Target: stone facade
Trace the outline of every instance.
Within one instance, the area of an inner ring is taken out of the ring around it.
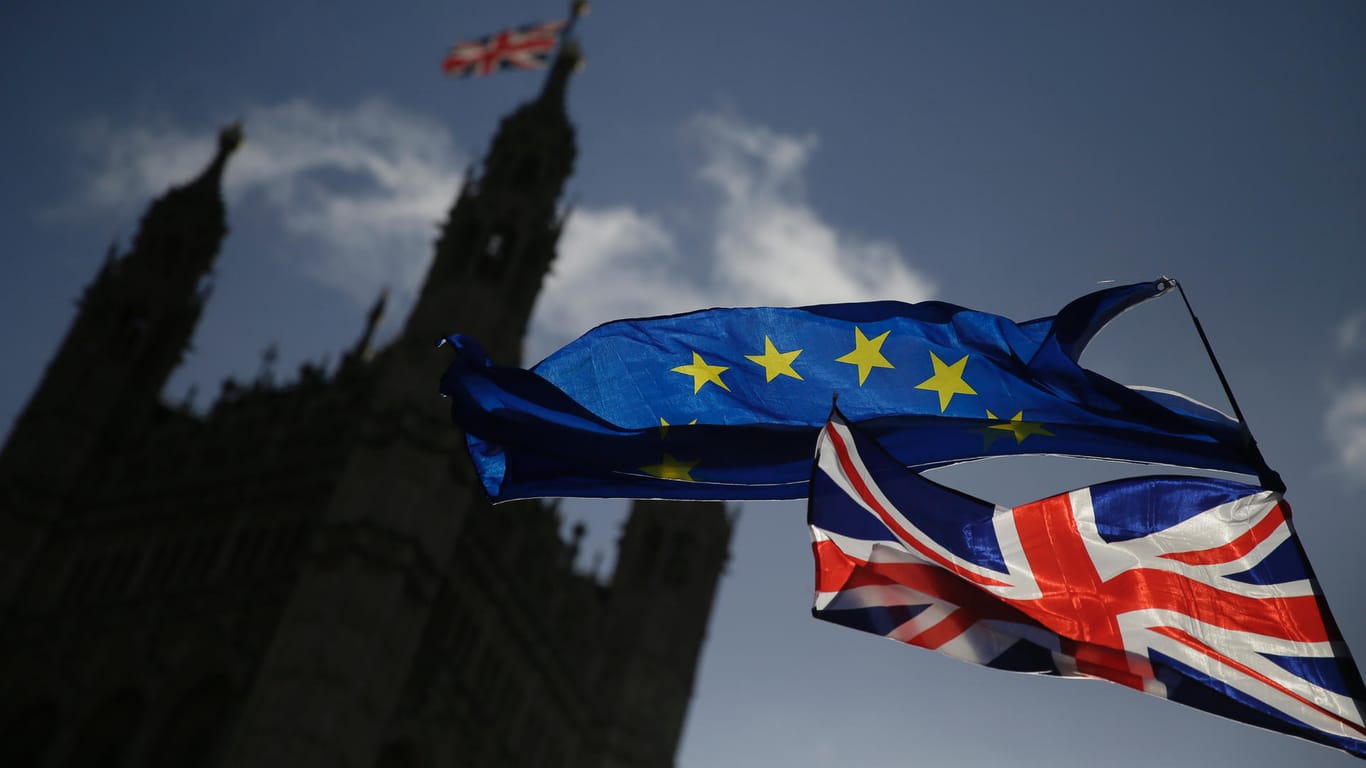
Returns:
[[[163,402],[160,391],[185,352],[209,293],[208,281],[226,226],[219,180],[242,132],[229,127],[206,171],[152,203],[127,254],[111,254],[82,297],[74,323],[0,454],[0,764],[4,766],[423,766],[548,766],[657,767],[672,766],[718,581],[727,559],[733,516],[718,503],[637,502],[623,528],[614,575],[607,579],[575,569],[582,529],[565,542],[554,503],[486,504],[435,385],[447,358],[432,342],[455,328],[481,339],[498,362],[516,364],[534,300],[553,259],[563,219],[558,200],[575,158],[574,131],[565,113],[565,92],[574,61],[572,49],[557,58],[538,97],[504,118],[482,167],[469,173],[437,241],[434,263],[400,335],[383,349],[370,349],[385,301],[376,302],[357,341],[334,370],[306,364],[292,381],[227,382],[206,414]]]

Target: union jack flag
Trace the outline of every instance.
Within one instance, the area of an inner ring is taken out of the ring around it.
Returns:
[[[1366,689],[1324,602],[1291,525],[1289,508],[1278,494],[1231,481],[1191,477],[1150,477],[1110,482],[1011,508],[993,505],[939,485],[904,468],[868,438],[855,434],[836,412],[821,434],[807,514],[816,562],[815,617],[998,669],[1107,680],[1240,721],[1326,744],[1366,758]]]
[[[566,21],[560,20],[508,29],[482,38],[455,44],[443,61],[442,68],[446,74],[458,77],[489,75],[500,68],[537,69],[544,67],[549,55],[554,50]]]

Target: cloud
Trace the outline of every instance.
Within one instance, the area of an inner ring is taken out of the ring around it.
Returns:
[[[1366,485],[1366,311],[1358,311],[1348,316],[1338,327],[1337,340],[1338,359],[1328,380],[1328,403],[1324,413],[1324,433],[1335,454],[1337,469],[1351,482]]]
[[[1340,390],[1331,400],[1325,415],[1325,432],[1336,453],[1339,466],[1345,475],[1358,481],[1366,480],[1366,383],[1357,382]]]
[[[818,143],[815,137],[785,134],[731,115],[703,114],[688,121],[683,134],[700,156],[694,183],[708,195],[700,210],[683,208],[677,220],[690,224],[686,228],[628,203],[580,206],[569,216],[557,259],[534,315],[527,356],[533,361],[597,324],[616,318],[673,313],[714,306],[793,305],[889,298],[915,302],[931,294],[931,281],[910,266],[894,243],[841,231],[813,208],[805,193],[805,175]],[[458,151],[443,124],[374,99],[350,108],[329,109],[300,99],[248,109],[243,116],[248,140],[225,172],[225,194],[234,209],[262,205],[286,236],[301,241],[281,248],[306,274],[366,305],[383,284],[393,288],[395,313],[405,312],[431,257],[435,228],[454,198],[467,158]],[[81,143],[93,169],[72,209],[126,209],[196,175],[213,153],[213,127],[187,126],[162,119],[127,128],[96,120],[84,128]]]
[[[1343,355],[1350,355],[1361,352],[1366,352],[1366,311],[1358,311],[1348,316],[1340,325],[1337,334],[1337,340],[1338,352]]]
[[[434,227],[455,195],[466,159],[457,151],[445,125],[372,99],[349,109],[327,109],[298,98],[281,104],[251,108],[244,115],[247,142],[229,164],[224,177],[225,195],[233,206],[245,201],[263,203],[286,233],[308,242],[289,249],[306,273],[362,302],[371,301],[380,285],[391,285],[400,295],[412,293],[431,258]],[[207,126],[190,129],[163,119],[139,126],[116,129],[108,120],[93,121],[82,131],[80,144],[97,164],[77,201],[57,212],[64,215],[84,207],[123,209],[131,201],[144,201],[194,176],[213,154],[213,130]]]
[[[817,144],[816,138],[787,136],[731,116],[707,115],[693,119],[692,130],[703,147],[705,159],[698,177],[719,194],[713,255],[718,279],[731,299],[739,303],[788,304],[855,301],[874,299],[922,300],[932,294],[933,285],[924,275],[910,268],[894,244],[841,232],[819,215],[806,200],[803,175]]]
[[[728,115],[704,114],[691,119],[685,133],[702,153],[696,181],[711,194],[711,205],[694,218],[704,222],[700,246],[692,253],[679,246],[677,237],[661,219],[628,206],[576,210],[568,222],[555,268],[537,308],[528,350],[533,361],[597,324],[616,318],[673,313],[714,306],[793,305],[888,298],[914,302],[930,296],[933,283],[910,266],[894,244],[841,232],[813,209],[805,195],[804,172],[818,144],[814,137],[788,135]]]

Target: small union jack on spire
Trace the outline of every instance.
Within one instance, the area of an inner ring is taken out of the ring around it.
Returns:
[[[558,20],[508,29],[480,38],[455,44],[443,61],[442,68],[446,74],[457,77],[484,76],[503,69],[537,70],[543,68],[563,35],[568,34],[575,20],[587,12],[589,4],[583,0],[573,0],[569,20]]]

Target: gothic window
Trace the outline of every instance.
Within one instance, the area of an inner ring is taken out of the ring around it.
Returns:
[[[216,538],[202,537],[196,539],[189,545],[184,569],[186,580],[192,582],[200,582],[208,579],[217,561],[221,544]]]
[[[409,741],[393,741],[384,745],[378,754],[374,763],[374,768],[412,768],[417,765],[415,750]]]
[[[538,708],[534,706],[527,706],[525,715],[522,719],[516,737],[520,744],[522,753],[526,758],[526,765],[538,766],[547,764],[543,759],[547,744],[546,736],[547,728],[545,720]]]
[[[525,190],[535,186],[541,175],[541,164],[539,158],[533,155],[526,155],[519,159],[514,176],[514,185],[520,189]]]
[[[30,704],[13,715],[0,731],[0,766],[39,766],[45,763],[59,728],[60,714],[56,705],[51,700],[41,700]]]
[[[133,355],[138,349],[146,335],[149,327],[148,314],[146,308],[139,304],[131,304],[124,308],[115,326],[113,343],[108,348],[110,355],[116,359],[121,359]]]
[[[511,226],[505,223],[495,228],[484,242],[482,252],[478,254],[477,275],[483,278],[493,280],[501,279],[509,271],[516,249],[516,238]]]
[[[136,737],[144,715],[145,701],[141,693],[130,689],[125,689],[109,697],[89,714],[78,730],[73,742],[73,748],[65,764],[66,768],[122,768],[129,765],[128,756],[129,746]]]
[[[478,273],[480,277],[494,279],[501,277],[505,271],[508,258],[508,240],[501,233],[495,232],[489,236],[484,245],[483,252],[479,255],[478,266]]]
[[[645,532],[641,549],[638,555],[636,579],[645,585],[651,582],[655,572],[657,563],[663,543],[663,534],[656,525],[650,525]]]
[[[158,768],[201,768],[209,764],[218,746],[232,698],[232,687],[225,677],[211,677],[185,691],[172,708],[151,749],[148,765]]]
[[[173,233],[167,239],[164,247],[162,259],[163,263],[167,270],[173,269],[181,259],[182,254],[185,249],[185,241],[183,236],[179,233]]]
[[[264,532],[256,530],[245,530],[238,533],[230,560],[230,569],[234,572],[245,572],[251,570],[255,565],[264,543]]]
[[[150,589],[169,589],[175,580],[182,556],[182,545],[172,542],[161,544],[153,555],[148,567],[147,582]]]
[[[501,685],[505,673],[501,661],[493,647],[488,647],[482,655],[481,662],[476,669],[474,682],[476,689],[487,693]],[[495,715],[496,713],[486,712],[485,715]]]
[[[451,644],[451,656],[458,663],[463,663],[468,661],[478,649],[481,638],[481,631],[479,626],[465,617],[456,619],[456,624]]]
[[[64,600],[78,601],[85,596],[101,564],[97,559],[89,557],[82,557],[75,562],[69,570],[63,593]]]
[[[302,549],[305,538],[306,526],[302,522],[280,529],[271,551],[270,559],[273,567],[282,568],[287,568],[297,559]]]
[[[694,542],[691,533],[684,531],[674,532],[669,551],[664,563],[662,578],[664,585],[670,587],[681,587],[688,581],[691,560],[694,556]]]
[[[132,551],[125,551],[112,556],[107,560],[102,573],[95,587],[100,593],[117,598],[125,595],[135,576],[139,566],[141,557],[139,553]]]

